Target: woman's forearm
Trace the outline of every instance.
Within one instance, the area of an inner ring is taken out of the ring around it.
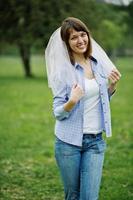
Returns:
[[[110,84],[109,88],[108,89],[109,93],[112,94],[116,89],[116,84]]]
[[[72,109],[76,104],[76,102],[70,99],[69,101],[64,104],[64,110],[68,112],[72,110]]]

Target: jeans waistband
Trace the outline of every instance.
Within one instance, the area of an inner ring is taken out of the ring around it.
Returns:
[[[102,132],[95,134],[88,134],[84,133],[83,136],[83,138],[97,138],[102,136]]]

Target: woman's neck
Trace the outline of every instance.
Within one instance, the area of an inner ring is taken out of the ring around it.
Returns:
[[[86,63],[87,59],[85,58],[83,54],[77,54],[79,55],[75,54],[72,56],[74,56],[75,62],[80,63],[78,64]]]

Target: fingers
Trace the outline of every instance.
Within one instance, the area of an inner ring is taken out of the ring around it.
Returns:
[[[79,84],[74,84],[72,87],[70,98],[73,102],[77,102],[84,96],[84,92],[82,88]]]
[[[73,84],[72,88],[76,88],[78,84],[76,83],[74,84]]]
[[[121,79],[120,78],[120,77],[117,72],[112,72],[111,75],[111,77],[117,80]]]
[[[121,77],[121,73],[117,70],[119,69],[113,69],[112,72],[114,72],[116,74],[120,77]]]
[[[111,75],[110,73],[109,79],[112,83],[116,83],[120,80],[121,74],[120,75],[119,71],[115,70],[112,70]]]
[[[82,94],[84,94],[84,90],[83,89],[80,85],[76,83],[76,84],[73,85],[72,90],[74,92],[81,95]]]
[[[78,84],[76,83],[71,87],[74,89],[81,89],[82,91],[82,87]]]

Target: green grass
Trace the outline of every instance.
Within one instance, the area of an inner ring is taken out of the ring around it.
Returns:
[[[28,79],[24,78],[21,61],[18,57],[1,56],[0,59],[0,200],[63,200],[63,189],[54,157],[54,119],[52,113],[52,96],[50,91],[47,86],[46,72],[44,66],[44,57],[40,55],[32,57],[33,72],[36,78]],[[133,114],[133,108],[132,104],[133,94],[132,88],[133,76],[133,58],[122,58],[117,60],[117,65],[123,75],[118,86],[117,92],[111,102],[112,114],[113,134],[113,138],[106,139],[108,146],[105,158],[101,188],[100,193],[100,200],[129,200],[133,199],[132,182],[133,178],[132,173],[132,164],[131,162],[132,154]]]

